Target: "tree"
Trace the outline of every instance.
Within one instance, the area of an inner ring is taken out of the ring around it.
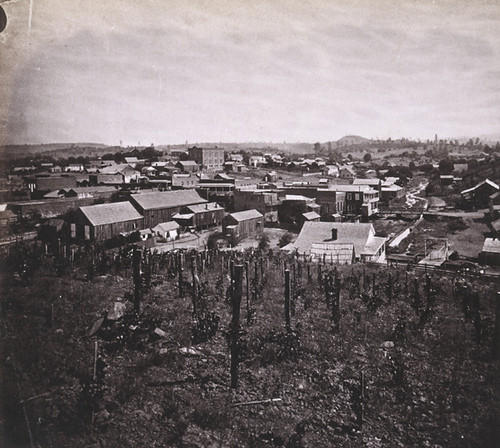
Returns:
[[[363,158],[364,162],[368,162],[367,163],[371,161],[372,159],[372,157],[370,153],[366,153]]]
[[[447,159],[441,159],[439,163],[439,170],[441,174],[450,174],[453,172],[454,166],[453,162],[451,159],[445,158]]]
[[[317,141],[314,145],[314,152],[315,154],[319,154],[320,153],[322,148],[321,149],[321,144],[318,142]]]

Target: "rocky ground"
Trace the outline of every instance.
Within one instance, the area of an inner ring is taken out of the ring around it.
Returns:
[[[3,278],[1,297],[2,430],[4,447],[30,446],[53,447],[165,447],[329,447],[409,447],[494,447],[499,435],[499,364],[493,360],[491,347],[495,316],[494,301],[498,285],[487,281],[458,283],[453,277],[430,278],[435,301],[430,301],[424,275],[383,267],[340,267],[340,316],[338,332],[332,331],[332,313],[315,266],[295,265],[295,290],[290,330],[285,329],[283,261],[275,257],[249,259],[249,318],[247,322],[246,282],[242,290],[239,379],[237,388],[231,388],[229,336],[232,310],[227,295],[229,283],[228,260],[217,254],[199,275],[202,286],[196,316],[192,312],[192,299],[189,290],[180,295],[177,271],[156,260],[148,289],[144,291],[139,318],[132,315],[133,282],[131,265],[123,260],[120,266],[109,263],[90,280],[86,259],[73,263],[58,277],[50,260],[44,258],[31,278],[21,280],[17,272]],[[190,279],[190,266],[186,260],[184,279]],[[322,273],[334,267],[322,266]]]

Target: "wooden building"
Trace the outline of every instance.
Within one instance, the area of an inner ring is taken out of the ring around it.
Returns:
[[[130,202],[118,202],[113,203],[93,205],[79,208],[75,215],[74,221],[71,226],[71,235],[73,238],[89,240],[106,240],[116,236],[122,233],[127,233],[140,230],[144,228],[144,217],[134,208]]]
[[[209,203],[199,204],[183,207],[179,213],[173,216],[173,219],[180,225],[185,228],[193,228],[197,230],[201,230],[220,225],[224,217],[224,208],[214,202]]]
[[[223,221],[223,233],[228,236],[233,236],[240,239],[250,236],[261,234],[264,228],[264,217],[261,213],[254,209],[250,210],[232,213],[226,216]]]
[[[202,204],[207,202],[205,199],[201,198],[197,192],[191,188],[187,190],[181,190],[161,192],[142,193],[131,195],[130,200],[139,213],[144,216],[145,223],[145,227],[152,228],[160,223],[171,221],[173,220],[173,216],[179,213],[183,207],[198,204]]]

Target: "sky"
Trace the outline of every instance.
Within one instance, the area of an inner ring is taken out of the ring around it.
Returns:
[[[79,142],[132,145],[167,144],[190,142],[326,142],[351,134],[372,138],[440,138],[484,135],[500,132],[500,1],[496,0],[378,0],[313,0],[187,0],[0,0],[9,20],[6,28],[0,35],[0,144]]]

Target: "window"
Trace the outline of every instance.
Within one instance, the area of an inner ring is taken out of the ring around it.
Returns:
[[[346,198],[347,200],[351,200],[352,198],[352,197],[351,193],[347,193]]]
[[[360,195],[361,194],[357,193],[355,195],[355,200],[359,200],[360,199]]]

